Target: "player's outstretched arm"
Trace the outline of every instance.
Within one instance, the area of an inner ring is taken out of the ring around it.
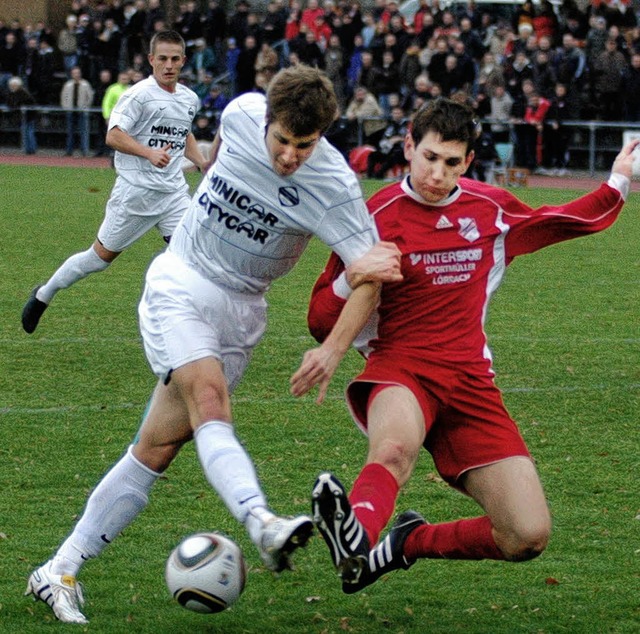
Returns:
[[[330,381],[341,360],[356,337],[366,323],[370,315],[378,303],[380,284],[366,282],[357,287],[349,298],[331,332],[321,346],[310,350],[305,353],[301,364],[290,380],[291,392],[294,396],[302,396],[311,390],[316,384],[320,387],[316,401],[318,404],[322,403],[326,394]]]
[[[291,378],[291,393],[295,396],[302,396],[312,389],[315,385],[319,385],[318,403],[323,402],[330,381],[342,358],[355,339],[367,322],[378,302],[381,283],[402,281],[402,275],[400,269],[400,252],[394,243],[380,241],[363,256],[349,266],[347,276],[350,286],[354,289],[342,310],[333,328],[320,347],[307,351],[303,357],[302,365]]]

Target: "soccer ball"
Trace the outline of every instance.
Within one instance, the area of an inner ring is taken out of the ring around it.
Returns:
[[[173,550],[166,563],[165,577],[168,588],[172,596],[185,608],[200,613],[214,613],[223,611],[237,600],[244,589],[246,578],[246,564],[241,550],[237,544],[229,538],[217,532],[195,534],[187,537]]]

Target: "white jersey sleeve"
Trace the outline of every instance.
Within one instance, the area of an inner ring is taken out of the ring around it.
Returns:
[[[291,176],[281,177],[273,170],[265,142],[266,97],[257,93],[249,93],[236,98],[223,112],[220,130],[222,143],[215,162],[200,185],[187,212],[172,237],[170,249],[207,278],[240,292],[263,293],[273,280],[285,274],[295,265],[312,236],[317,236],[348,264],[368,250],[378,239],[377,231],[363,200],[359,182],[339,152],[324,139],[319,142],[310,158]]]
[[[175,93],[170,93],[160,87],[152,76],[135,84],[124,92],[118,101],[109,119],[109,129],[117,126],[143,145],[158,149],[167,148],[172,157],[168,166],[163,168],[154,167],[147,159],[119,152],[115,152],[114,163],[118,174],[133,185],[161,191],[172,191],[184,185],[185,180],[181,165],[186,145],[186,140],[199,107],[199,99],[193,91],[181,84],[177,84]]]

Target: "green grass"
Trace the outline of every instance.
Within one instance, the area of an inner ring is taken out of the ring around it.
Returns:
[[[411,571],[392,574],[362,594],[343,596],[320,538],[296,556],[297,571],[276,578],[261,567],[256,551],[205,482],[191,445],[186,448],[152,493],[150,506],[116,543],[83,569],[89,627],[55,624],[47,607],[21,596],[30,570],[49,556],[71,528],[93,486],[129,443],[155,381],[145,362],[136,324],[136,308],[145,268],[162,243],[157,235],[148,235],[107,270],[58,295],[33,337],[22,333],[18,316],[32,286],[48,277],[63,259],[93,242],[113,180],[112,171],[1,166],[3,193],[0,274],[2,281],[0,355],[0,633],[75,631],[171,634],[177,632],[404,633],[628,633],[640,631],[639,351],[640,198],[633,194],[620,221],[604,234],[556,246],[515,262],[491,307],[488,329],[507,406],[519,424],[538,465],[554,516],[554,534],[545,555],[528,563],[421,561]],[[298,401],[288,396],[288,379],[312,341],[306,331],[305,312],[311,285],[324,263],[327,249],[314,241],[294,272],[271,289],[269,329],[234,400],[238,431],[254,458],[273,507],[285,515],[308,512],[308,494],[317,472],[329,468],[350,484],[364,460],[366,441],[351,423],[341,396],[345,383],[362,365],[357,355],[350,353],[333,382],[328,401],[319,408],[311,396]],[[173,602],[164,586],[163,566],[170,549],[187,533],[215,529],[227,532],[242,545],[250,568],[246,591],[234,608],[213,617],[190,613]],[[474,503],[439,482],[426,452],[413,478],[400,497],[397,509],[416,508],[434,522],[478,514]],[[523,189],[517,193],[532,205],[567,200],[579,192]]]

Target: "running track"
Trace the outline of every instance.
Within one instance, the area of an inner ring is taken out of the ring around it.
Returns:
[[[48,151],[33,155],[27,155],[15,149],[0,148],[0,164],[53,166],[64,167],[111,169],[111,159],[103,157],[82,157],[78,155],[70,157],[64,156],[62,152]],[[581,172],[565,177],[559,177],[531,175],[528,182],[529,187],[542,187],[566,189],[577,189],[592,190],[598,187],[606,177],[605,172],[597,178],[590,178],[588,174]],[[640,191],[640,182],[634,181],[631,188],[634,193]]]

